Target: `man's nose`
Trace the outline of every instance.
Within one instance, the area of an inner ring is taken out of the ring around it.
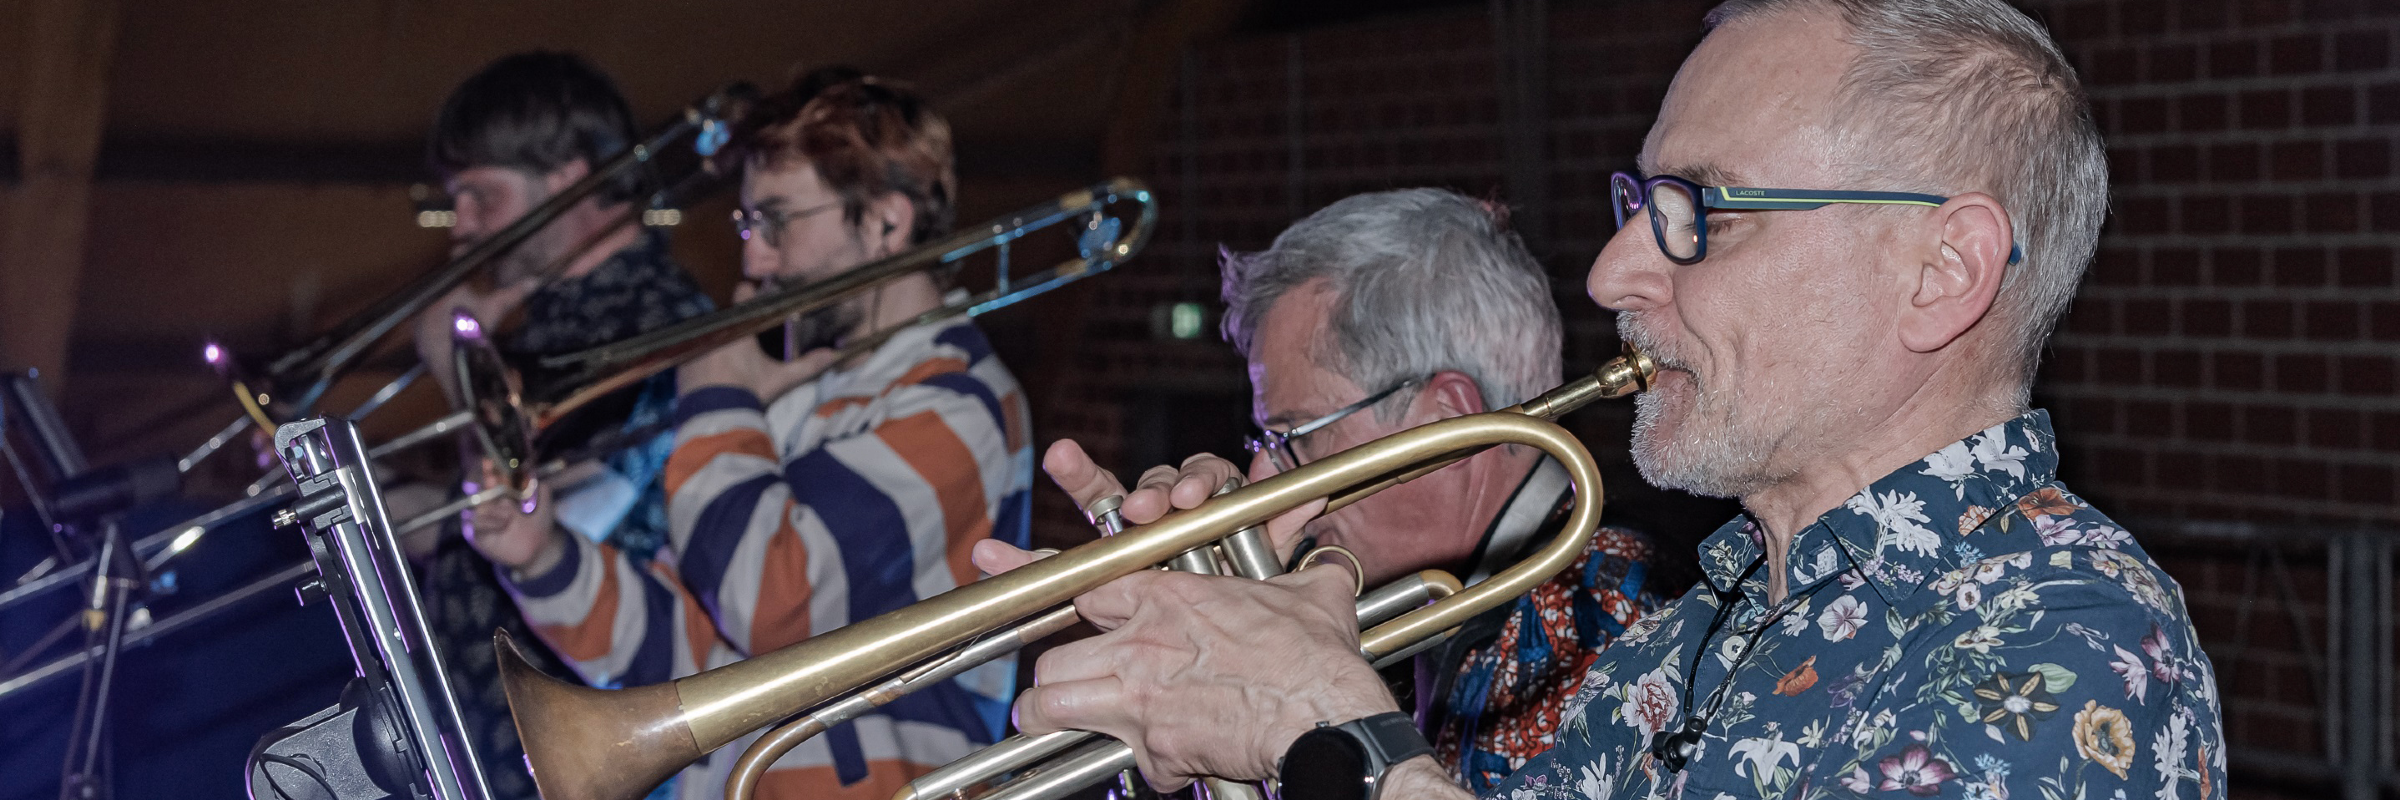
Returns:
[[[1647,225],[1638,217],[1618,229],[1596,258],[1587,276],[1587,294],[1600,306],[1621,311],[1654,308],[1670,302],[1672,286],[1668,270],[1674,266],[1656,246]]]
[[[743,241],[741,253],[743,275],[751,280],[762,280],[775,276],[781,263],[781,254],[777,249],[770,247],[763,241],[764,237],[759,232],[752,232]]]

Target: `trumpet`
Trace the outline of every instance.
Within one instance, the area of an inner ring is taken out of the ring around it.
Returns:
[[[1647,355],[1630,350],[1601,369],[1510,409],[1447,419],[1401,432],[1216,496],[1201,505],[1013,570],[756,657],[666,683],[614,691],[583,688],[547,677],[529,665],[504,633],[495,636],[503,683],[538,789],[549,800],[630,800],[711,751],[759,729],[799,715],[797,733],[764,736],[744,758],[743,772],[760,770],[774,758],[755,748],[795,744],[800,736],[890,700],[926,676],[948,673],[970,659],[990,659],[1072,620],[1071,599],[1119,577],[1210,549],[1294,508],[1323,498],[1331,511],[1499,444],[1535,447],[1565,465],[1577,495],[1565,528],[1532,556],[1474,586],[1450,593],[1456,579],[1436,575],[1438,600],[1376,625],[1361,635],[1361,654],[1376,660],[1430,644],[1476,615],[1512,600],[1573,562],[1599,524],[1602,501],[1599,468],[1584,446],[1551,419],[1595,400],[1646,390],[1656,369]],[[1002,743],[1008,757],[968,756],[998,774],[1077,743],[1073,731]],[[1068,765],[1082,768],[1069,790],[1117,772],[1126,752],[1122,743],[1095,740],[1069,751]],[[974,775],[958,785],[985,783],[988,776]],[[1243,560],[1228,542],[1227,561]],[[1036,769],[1036,778],[1060,771]]]

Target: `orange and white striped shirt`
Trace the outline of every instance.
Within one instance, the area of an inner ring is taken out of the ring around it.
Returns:
[[[568,536],[569,556],[547,573],[511,583],[521,608],[538,633],[594,685],[644,685],[723,665],[915,602],[978,578],[967,556],[974,542],[990,537],[1027,547],[1033,462],[1023,393],[972,322],[958,321],[899,332],[854,368],[830,373],[765,405],[747,389],[708,386],[678,398],[676,444],[664,475],[672,537],[655,561],[642,566],[608,546]],[[889,798],[913,777],[997,740],[1014,690],[1014,659],[1003,659],[901,700],[808,741],[778,761],[761,785],[762,798]],[[676,795],[690,799],[718,797],[734,760],[754,736],[726,746],[684,773]]]

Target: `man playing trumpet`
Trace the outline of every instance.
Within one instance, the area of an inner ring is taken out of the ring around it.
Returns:
[[[1630,629],[1588,671],[1558,745],[1483,795],[1502,798],[1719,797],[2222,797],[2225,756],[2216,689],[2178,590],[2129,534],[2059,483],[2057,446],[2046,413],[2026,407],[2038,352],[2094,250],[2107,195],[2102,147],[2075,74],[2041,27],[1998,0],[1733,0],[1709,15],[1710,32],[1677,75],[1633,174],[1614,179],[1620,229],[1591,268],[1588,290],[1662,366],[1655,389],[1640,399],[1633,455],[1652,483],[1740,499],[1746,512],[1701,544],[1705,583]],[[1172,787],[1198,776],[1280,780],[1291,798],[1431,798],[1467,795],[1387,719],[1399,709],[1357,651],[1349,574],[1307,569],[1266,583],[1151,571],[1131,575],[1080,598],[1078,612],[1108,632],[1046,654],[1017,714],[1028,734],[1075,727],[1129,743],[1152,783]],[[977,562],[999,572],[1031,556],[982,544]],[[1221,461],[1196,460],[1182,471],[1205,482],[1233,470]],[[1066,483],[1083,502],[1117,489],[1102,482]],[[1287,537],[1306,509],[1275,521]]]
[[[1506,226],[1500,209],[1445,190],[1415,189],[1364,194],[1343,199],[1288,227],[1267,251],[1224,255],[1225,336],[1248,360],[1260,437],[1251,439],[1255,472],[1277,472],[1429,421],[1509,406],[1559,382],[1561,322],[1543,270]],[[1484,615],[1460,638],[1418,659],[1415,684],[1418,714],[1448,771],[1480,789],[1552,745],[1561,705],[1571,699],[1591,657],[1632,622],[1684,587],[1657,583],[1647,540],[1629,529],[1602,528],[1575,565],[1517,603]],[[1372,585],[1424,569],[1445,568],[1471,584],[1512,563],[1559,531],[1572,493],[1563,467],[1529,447],[1494,449],[1311,522],[1303,534],[1315,545],[1340,546],[1355,554]],[[1200,498],[1217,487],[1163,466],[1144,475],[1127,509],[1146,520],[1163,510],[1168,493]],[[1064,486],[1106,482],[1072,442],[1061,442],[1047,460]]]
[[[771,361],[754,342],[741,341],[678,368],[677,437],[665,470],[670,551],[643,570],[612,548],[556,532],[545,495],[523,512],[510,502],[478,510],[476,546],[508,572],[509,584],[537,632],[594,683],[633,685],[661,682],[772,650],[976,579],[966,554],[984,538],[1022,546],[1028,541],[1031,458],[1023,396],[976,326],[964,320],[902,330],[868,351],[842,355],[846,343],[898,326],[942,303],[935,278],[919,273],[802,318],[790,362]],[[821,281],[943,235],[952,223],[955,188],[948,125],[912,92],[846,71],[805,77],[755,115],[743,158],[741,231],[746,283],[737,301],[765,290]],[[759,784],[762,797],[887,798],[908,779],[998,738],[1014,688],[1013,660],[1001,660],[831,730],[781,758]],[[740,747],[729,747],[689,769],[677,793],[686,798],[717,797]]]

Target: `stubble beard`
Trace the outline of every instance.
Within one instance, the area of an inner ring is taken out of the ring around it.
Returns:
[[[1652,485],[1705,496],[1739,498],[1775,482],[1769,464],[1777,436],[1760,430],[1744,410],[1752,407],[1734,392],[1716,389],[1681,359],[1679,351],[1640,333],[1629,314],[1620,314],[1619,335],[1653,357],[1662,371],[1677,372],[1683,379],[1675,390],[1653,390],[1636,396],[1636,415],[1631,438],[1632,457],[1639,472]]]

